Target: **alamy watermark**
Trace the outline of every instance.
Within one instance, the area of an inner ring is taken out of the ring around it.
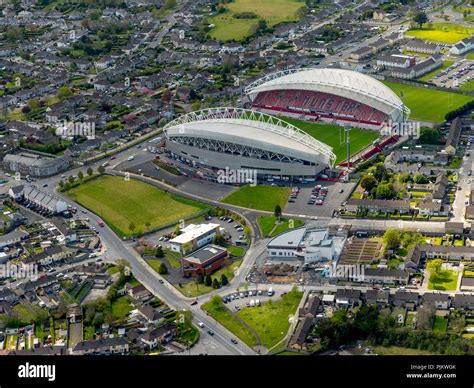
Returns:
[[[342,279],[346,279],[358,282],[363,282],[365,279],[365,267],[361,265],[341,265],[333,264],[333,266],[328,268],[326,277]]]
[[[26,279],[30,281],[35,281],[39,278],[38,273],[39,273],[37,265],[30,264],[26,264],[18,265],[8,262],[5,264],[0,264],[0,279],[3,278],[22,279]]]
[[[95,122],[83,122],[65,121],[62,122],[58,122],[56,126],[56,135],[64,138],[71,137],[85,137],[90,140],[95,139]]]
[[[409,121],[405,122],[393,122],[392,120],[388,120],[388,121],[384,123],[380,131],[380,135],[390,136],[394,135],[401,136],[406,136],[410,137],[417,140],[420,136],[420,132],[421,126],[420,122]]]
[[[257,170],[253,169],[229,169],[227,166],[225,169],[221,169],[217,171],[217,182],[223,184],[227,183],[234,184],[248,184],[251,186],[257,186]]]

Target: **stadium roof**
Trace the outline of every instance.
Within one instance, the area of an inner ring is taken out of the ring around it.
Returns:
[[[250,110],[227,107],[223,108],[211,108],[183,115],[165,126],[164,131],[167,138],[183,136],[201,136],[209,139],[232,142],[239,144],[266,149],[270,147],[275,152],[280,152],[284,154],[292,153],[299,157],[306,157],[310,155],[321,163],[333,166],[336,158],[331,147],[315,139],[290,123],[270,115]]]
[[[252,100],[261,92],[285,89],[296,89],[322,92],[340,96],[364,103],[377,109],[385,113],[389,114],[396,110],[401,112],[403,103],[399,97],[388,87],[374,78],[364,74],[354,71],[342,69],[322,68],[311,68],[309,69],[292,69],[270,74],[250,84],[245,90]],[[410,113],[409,109],[405,107],[406,114]]]

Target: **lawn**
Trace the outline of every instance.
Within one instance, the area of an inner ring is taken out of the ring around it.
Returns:
[[[436,290],[453,291],[457,289],[458,272],[454,270],[440,270],[438,275],[433,280],[430,278],[428,285],[428,289]]]
[[[270,349],[285,337],[290,326],[289,317],[295,313],[304,293],[293,290],[276,301],[271,301],[263,303],[261,307],[245,308],[238,312],[237,315],[256,331],[260,338],[263,345]]]
[[[222,200],[223,203],[239,206],[241,207],[273,212],[277,204],[280,205],[281,209],[284,209],[291,189],[287,187],[259,186],[252,186],[246,185],[233,192]]]
[[[205,205],[167,193],[151,185],[132,179],[128,181],[122,178],[104,175],[71,189],[66,192],[72,199],[97,214],[120,236],[129,236],[135,233],[151,230],[178,222],[181,219],[187,218],[206,208]],[[132,231],[130,228],[132,222],[135,227]]]
[[[229,255],[236,257],[242,257],[245,253],[245,248],[241,246],[238,246],[230,244],[226,244],[225,247],[228,251]]]
[[[337,164],[347,159],[347,144],[341,142],[340,133],[342,127],[336,125],[315,123],[289,118],[285,118],[284,120],[294,125],[307,133],[311,136],[333,148],[333,151],[336,156],[336,164]],[[352,155],[367,146],[375,140],[379,138],[379,132],[356,128],[352,128],[350,132],[350,151]]]
[[[111,311],[114,318],[118,319],[122,319],[126,318],[128,314],[131,310],[131,305],[129,299],[125,295],[114,300],[111,305]]]
[[[411,112],[410,117],[417,120],[432,122],[444,122],[445,114],[462,106],[473,99],[473,97],[445,91],[429,89],[421,86],[420,87],[403,84],[395,82],[383,81],[389,87],[399,96],[402,90],[405,96],[405,105],[410,108]]]
[[[179,284],[174,284],[175,288],[179,290],[181,293],[187,297],[195,297],[206,294],[214,289],[203,284],[198,284],[197,285],[195,281],[191,281],[183,284],[180,288]],[[213,273],[211,276],[212,279],[216,278],[219,282],[223,273],[227,278],[229,283],[235,275],[236,270],[239,268],[242,262],[242,259],[236,259],[229,264]]]
[[[290,221],[292,225],[291,228],[299,228],[304,224],[304,220],[281,218],[281,223],[276,225],[276,218],[273,216],[258,216],[257,220],[259,227],[263,236],[268,237],[272,237],[284,232],[290,229]]]
[[[451,60],[444,60],[442,66],[428,73],[421,77],[417,78],[417,79],[421,81],[425,81],[425,82],[430,80],[436,76],[439,73],[450,66],[455,62]]]
[[[248,345],[252,347],[257,345],[257,340],[251,330],[244,325],[243,323],[236,319],[223,303],[220,297],[213,297],[210,301],[202,305],[202,309],[207,312],[218,322],[226,328],[236,336]]]
[[[433,331],[436,332],[445,333],[447,329],[448,323],[448,319],[446,319],[440,316],[436,316],[435,314],[434,318]]]
[[[427,41],[451,44],[455,43],[460,40],[472,36],[470,35],[474,32],[474,28],[452,23],[434,23],[431,28],[425,27],[422,29],[413,29],[406,32],[406,35],[416,37]]]
[[[269,27],[282,22],[292,22],[298,20],[297,11],[305,4],[299,0],[261,0],[257,1],[251,0],[235,0],[224,5],[226,12],[217,14],[217,15],[207,20],[207,24],[215,24],[209,33],[209,37],[219,40],[241,40],[251,34],[252,27],[256,26],[260,18],[264,19]],[[255,18],[245,19],[235,17],[236,14],[240,14],[245,12],[250,12],[258,16]]]

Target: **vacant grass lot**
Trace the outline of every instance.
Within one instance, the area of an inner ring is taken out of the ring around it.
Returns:
[[[202,305],[202,309],[207,312],[218,322],[225,327],[236,336],[243,341],[248,345],[252,347],[257,345],[257,340],[251,330],[250,330],[241,322],[236,319],[235,318],[223,303],[220,297],[213,297],[210,301]]]
[[[411,112],[410,117],[417,120],[432,122],[440,122],[444,121],[445,115],[450,111],[457,109],[473,99],[473,97],[445,91],[435,90],[429,89],[422,86],[418,87],[395,82],[383,81],[389,87],[399,96],[401,91],[405,94],[405,105],[410,108]]]
[[[440,270],[438,276],[432,281],[430,278],[428,285],[428,289],[437,290],[454,291],[457,287],[457,282],[459,273],[454,270]]]
[[[273,212],[277,204],[281,206],[282,211],[284,209],[291,190],[290,188],[286,187],[260,186],[252,186],[246,185],[233,192],[222,200],[222,202],[242,207],[265,211]]]
[[[190,216],[206,208],[205,205],[164,192],[153,186],[133,179],[125,182],[124,178],[104,175],[80,185],[66,192],[71,198],[100,216],[119,236],[129,236],[140,231],[152,230],[173,223]],[[131,222],[135,225],[135,230],[130,229]]]
[[[298,0],[235,0],[232,2],[223,6],[227,9],[227,12],[217,15],[208,20],[208,24],[214,24],[215,26],[209,33],[209,37],[221,40],[241,40],[251,34],[251,28],[257,24],[259,19],[264,19],[270,27],[282,22],[290,22],[298,20],[297,15],[297,10],[305,4]],[[244,12],[252,12],[259,17],[252,19],[238,19],[233,15]]]
[[[128,314],[131,310],[131,306],[128,297],[124,296],[123,296],[114,300],[111,305],[111,312],[114,318],[118,319],[122,319],[126,318]]]
[[[284,338],[290,326],[289,319],[290,315],[294,315],[304,293],[292,290],[277,301],[270,300],[259,307],[249,308],[244,308],[236,314],[256,331],[260,338],[263,345],[270,349]]]
[[[452,23],[434,23],[431,29],[425,26],[423,29],[413,29],[406,32],[406,35],[416,37],[427,41],[451,44],[455,43],[460,40],[472,36],[470,35],[474,32],[474,28]]]
[[[448,320],[440,316],[434,316],[434,320],[433,329],[434,332],[438,332],[445,333],[447,329],[448,325]]]
[[[324,143],[333,148],[333,151],[336,156],[336,164],[337,164],[347,159],[347,145],[345,142],[341,143],[341,127],[336,125],[315,123],[288,118],[283,119],[294,125],[307,133],[314,138]],[[355,153],[367,146],[379,137],[379,132],[362,129],[352,128],[350,132],[350,150],[351,154]]]
[[[272,237],[284,232],[290,229],[290,221],[292,224],[292,228],[298,228],[305,224],[303,220],[294,219],[290,220],[286,218],[280,218],[281,224],[276,224],[277,219],[273,216],[258,216],[257,221],[263,236],[268,237]]]

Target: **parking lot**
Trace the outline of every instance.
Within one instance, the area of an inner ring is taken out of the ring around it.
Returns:
[[[437,74],[431,81],[438,86],[457,89],[462,86],[468,82],[474,79],[474,61],[460,61],[455,63],[446,69]]]
[[[271,296],[267,295],[270,288],[266,289],[251,289],[233,293],[227,295],[223,297],[223,301],[227,306],[231,310],[235,312],[239,311],[244,308],[259,307],[263,303],[267,302],[271,299],[276,300],[282,296],[282,292],[273,290],[273,294]]]
[[[331,217],[334,210],[339,208],[342,202],[346,201],[349,194],[352,190],[355,183],[346,183],[327,181],[318,181],[309,187],[300,188],[299,193],[296,198],[290,199],[285,208],[285,212],[288,213],[317,216]],[[318,190],[313,189],[318,186],[322,187]]]

